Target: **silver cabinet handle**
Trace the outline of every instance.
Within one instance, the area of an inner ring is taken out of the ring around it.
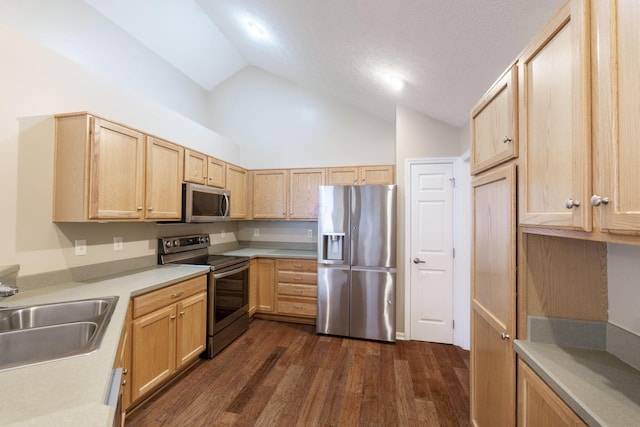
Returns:
[[[143,207],[142,206],[138,206],[137,209],[138,211],[142,211],[143,209]]]
[[[178,314],[182,317],[185,315],[185,311],[182,311]]]
[[[610,202],[608,197],[603,197],[599,195],[593,195],[591,198],[591,205],[595,207],[599,206],[602,204],[606,205]]]
[[[568,198],[568,199],[565,200],[565,206],[567,209],[571,209],[575,207],[579,207],[580,205],[580,201]]]
[[[170,298],[177,298],[181,296],[184,292],[182,289],[181,291],[178,291],[180,292],[170,294]]]
[[[176,319],[176,316],[175,315],[171,315],[170,318],[172,320]]]
[[[153,207],[149,207],[148,210],[148,211],[152,211],[155,209]]]
[[[424,261],[418,258],[414,258],[413,261],[414,264],[426,263],[426,261]]]
[[[512,142],[512,138],[509,138],[511,137],[505,135],[503,138],[502,142],[505,143],[507,143]]]
[[[500,336],[501,339],[504,340],[508,340],[510,339],[510,335],[505,333],[501,333]]]

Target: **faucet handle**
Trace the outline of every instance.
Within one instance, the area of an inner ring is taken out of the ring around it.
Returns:
[[[20,290],[16,287],[9,286],[5,285],[2,285],[0,282],[0,296],[4,297],[8,297],[17,294]]]

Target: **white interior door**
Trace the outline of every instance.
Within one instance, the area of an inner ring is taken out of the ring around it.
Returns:
[[[408,261],[410,272],[410,339],[443,343],[453,343],[453,191],[454,183],[453,178],[454,170],[453,163],[431,163],[427,164],[412,164],[410,174],[410,257]]]

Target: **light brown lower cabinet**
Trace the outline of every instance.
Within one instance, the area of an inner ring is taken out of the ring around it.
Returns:
[[[255,316],[275,320],[283,320],[304,323],[315,323],[317,308],[317,264],[315,260],[293,259],[280,259],[258,258],[250,266],[250,283],[254,279],[257,296]]]
[[[574,427],[583,426],[587,426],[573,410],[523,361],[519,359],[518,364],[518,427],[557,427],[570,426]]]
[[[206,340],[206,276],[203,275],[133,298],[133,318],[131,328],[132,343],[131,348],[131,402],[135,402],[157,388],[181,369],[196,359],[205,348]]]

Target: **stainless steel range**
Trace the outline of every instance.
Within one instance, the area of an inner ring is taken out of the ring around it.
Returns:
[[[208,275],[207,284],[207,347],[204,355],[209,358],[213,357],[248,329],[249,322],[248,307],[248,287],[249,257],[217,255],[209,255],[208,248],[210,244],[209,236],[205,234],[176,237],[168,237],[159,239],[159,264],[211,265],[211,271]]]

